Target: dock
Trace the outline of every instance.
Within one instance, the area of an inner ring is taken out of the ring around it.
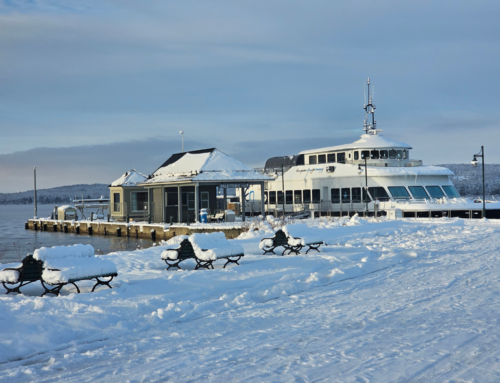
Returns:
[[[239,236],[244,229],[244,223],[240,222],[228,223],[210,223],[204,224],[198,223],[189,225],[180,223],[171,225],[167,224],[163,224],[138,222],[117,222],[97,221],[81,220],[83,221],[67,220],[37,219],[29,219],[25,224],[25,229],[30,230],[46,232],[54,232],[71,233],[79,235],[86,235],[111,236],[115,237],[151,239],[153,241],[167,240],[175,236],[182,235],[190,235],[196,233],[202,233],[223,232],[227,239],[233,239]]]

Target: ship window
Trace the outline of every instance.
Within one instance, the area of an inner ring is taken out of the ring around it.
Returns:
[[[358,160],[359,158],[359,153],[360,152],[356,151],[354,153],[354,160]]]
[[[304,156],[302,153],[300,156],[299,154],[296,161],[296,165],[304,165]]]
[[[306,203],[310,203],[311,201],[311,191],[309,190],[303,190],[303,202]]]
[[[351,153],[349,153],[348,156],[349,160],[351,157]]]
[[[443,186],[443,188],[448,197],[452,198],[459,197],[461,196],[459,194],[453,186]]]
[[[368,159],[370,155],[370,152],[368,151],[361,151],[361,159],[363,159],[364,161],[365,158]]]
[[[424,199],[428,198],[428,195],[425,190],[422,186],[410,186],[409,189],[415,199]]]
[[[315,155],[313,156],[309,156],[309,164],[317,164],[317,156]]]
[[[377,199],[380,201],[389,201],[390,199],[389,195],[387,193],[383,187],[369,187],[368,190],[373,199]]]
[[[355,203],[360,203],[361,201],[361,188],[352,188],[352,202]]]
[[[322,154],[324,155],[318,155],[318,162],[319,164],[323,164],[326,163],[326,155]]]
[[[403,150],[403,159],[407,159],[408,155],[408,152],[405,150]]]
[[[274,205],[275,203],[276,205],[276,192],[274,191],[270,191],[269,194],[269,203]]]
[[[350,203],[350,189],[348,188],[342,188],[342,203]]]
[[[313,189],[312,192],[312,202],[315,203],[319,203],[321,199],[320,198],[320,190],[318,189]]]
[[[444,197],[444,194],[439,186],[426,186],[427,190],[432,197],[435,198],[440,198]]]
[[[302,202],[302,195],[301,190],[295,190],[294,193],[294,204],[301,204]]]
[[[328,163],[335,163],[335,153],[330,153],[332,154],[328,154],[327,157]]]
[[[394,199],[410,199],[410,196],[405,187],[388,187],[388,188]]]
[[[398,150],[397,153],[397,157],[398,159],[402,159],[402,150]]]
[[[396,159],[396,151],[392,149],[390,150],[389,151],[389,159]]]
[[[337,156],[337,162],[340,163],[345,163],[345,154],[343,151],[342,153],[338,153]]]
[[[340,189],[336,188],[338,189],[331,189],[331,202],[334,203],[340,203]]]
[[[383,159],[388,159],[388,151],[386,150],[381,150],[380,153],[380,158]]]
[[[284,202],[283,192],[281,191],[277,191],[277,203],[279,204],[283,204]]]
[[[377,150],[372,150],[371,153],[371,159],[379,159],[379,151]]]
[[[293,204],[293,192],[294,191],[288,190],[284,193],[286,193],[286,204]]]

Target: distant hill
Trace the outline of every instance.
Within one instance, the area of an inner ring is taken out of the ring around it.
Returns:
[[[109,190],[107,184],[77,184],[79,185],[74,185],[58,187],[46,189],[37,189],[37,200],[39,204],[55,204],[68,203],[76,197],[79,198],[92,198],[109,197]],[[33,202],[34,191],[32,190],[14,193],[0,193],[0,204],[32,204]]]

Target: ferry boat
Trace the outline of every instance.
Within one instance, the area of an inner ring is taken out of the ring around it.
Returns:
[[[263,172],[275,179],[265,184],[265,208],[268,213],[303,213],[316,216],[330,214],[334,216],[358,214],[367,216],[393,214],[397,217],[413,217],[418,218],[441,217],[483,218],[483,204],[460,196],[450,179],[454,173],[447,168],[435,166],[425,166],[422,161],[410,158],[412,147],[405,143],[394,141],[382,135],[380,130],[376,128],[375,109],[370,91],[370,79],[367,80],[368,100],[364,106],[365,116],[363,127],[364,133],[359,140],[352,143],[303,151],[296,155],[284,157],[274,157],[267,160]],[[260,191],[250,188],[247,195],[247,211],[259,211],[260,201],[252,198],[261,195]],[[500,218],[500,203],[496,201],[487,201],[485,218]]]

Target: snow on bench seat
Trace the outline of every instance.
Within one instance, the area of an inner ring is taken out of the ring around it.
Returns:
[[[243,247],[238,244],[231,244],[226,238],[223,232],[215,232],[213,233],[198,233],[192,234],[189,238],[195,253],[199,259],[208,261],[211,260],[215,260],[219,258],[224,258],[232,256],[240,255],[244,253]]]
[[[178,253],[177,249],[178,249],[182,241],[188,238],[188,236],[186,235],[180,235],[174,237],[167,241],[167,245],[162,245],[163,250],[161,254],[161,259],[164,260],[170,259],[171,260],[177,260],[178,258]]]
[[[300,245],[305,246],[311,244],[321,243],[325,240],[320,236],[318,234],[318,229],[309,227],[305,224],[294,224],[292,225],[285,225],[282,229],[289,238],[289,244],[292,246],[296,246]]]
[[[19,271],[15,270],[1,270],[0,273],[0,284],[1,282],[10,283],[16,283],[19,279],[20,275]],[[4,268],[18,268],[22,266],[22,265],[23,264],[15,262],[17,263],[2,264],[1,266]]]
[[[42,276],[43,280],[50,284],[57,284],[110,275],[117,274],[116,266],[113,262],[99,258],[94,255],[94,248],[90,245],[83,245],[80,244],[71,246],[60,246],[48,248],[44,247],[36,250],[33,255],[34,259],[43,261],[44,269]]]

